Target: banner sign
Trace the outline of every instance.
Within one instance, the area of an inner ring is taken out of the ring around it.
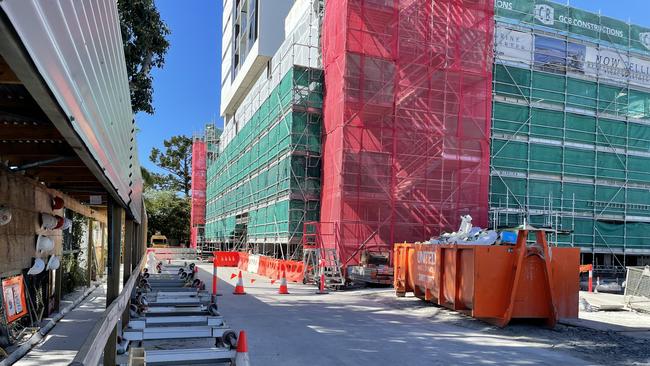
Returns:
[[[495,40],[495,56],[497,59],[523,63],[530,66],[533,48],[533,37],[532,33],[513,30],[502,26],[497,26]]]
[[[496,27],[495,56],[497,62],[502,61],[515,62],[528,65],[534,62],[535,68],[543,71],[557,73],[570,73],[603,78],[618,82],[647,87],[650,85],[650,57],[628,56],[627,52],[600,46],[588,46],[559,39],[515,30],[500,24]]]
[[[611,49],[599,48],[589,46],[586,51],[585,68],[585,74],[613,80],[637,85],[646,87],[650,85],[650,60],[633,56],[629,58],[627,54]]]
[[[625,22],[567,6],[546,0],[495,0],[495,14],[500,17],[516,20],[527,24],[543,26],[617,44],[646,52],[650,52],[650,29],[634,25],[629,25]]]
[[[2,295],[5,312],[8,323],[11,323],[20,318],[26,315],[28,311],[26,301],[24,290],[24,280],[22,275],[8,278],[2,280]]]

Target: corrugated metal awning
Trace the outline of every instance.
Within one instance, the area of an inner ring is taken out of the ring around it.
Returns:
[[[142,196],[142,181],[135,136],[136,128],[131,107],[128,79],[125,63],[116,2],[109,0],[77,1],[66,0],[45,1],[3,0],[0,5],[32,62],[60,109],[58,118],[53,118],[52,111],[46,107],[42,108],[63,136],[86,164],[93,161],[97,166],[91,169],[110,194],[128,208],[131,215],[137,222],[141,222]],[[26,81],[25,85],[31,93],[30,85]],[[61,111],[65,118],[60,118]]]

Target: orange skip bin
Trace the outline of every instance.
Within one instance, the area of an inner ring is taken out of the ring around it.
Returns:
[[[396,244],[394,250],[394,284],[397,296],[403,296],[409,291],[421,299],[461,312],[502,327],[515,318],[544,319],[549,327],[554,327],[559,318],[578,318],[579,268],[579,249],[551,247],[547,244],[545,231],[532,229],[519,231],[516,246],[446,245],[416,244]],[[536,237],[535,243],[527,243],[529,232]]]

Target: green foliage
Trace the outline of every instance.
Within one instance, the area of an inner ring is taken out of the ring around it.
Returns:
[[[184,135],[172,136],[169,140],[164,140],[163,144],[165,148],[164,152],[157,148],[153,148],[150,155],[150,160],[158,166],[168,172],[168,176],[152,173],[150,177],[152,183],[157,183],[159,188],[184,192],[186,198],[190,194],[191,183],[192,140]]]
[[[169,47],[169,43],[166,37],[170,34],[170,30],[162,20],[153,0],[118,0],[118,9],[120,16],[121,29],[130,88],[132,108],[134,113],[142,111],[153,115],[152,97],[153,93],[151,71],[153,67],[162,68],[164,64],[164,57]]]
[[[167,175],[155,173],[141,166],[141,172],[143,179],[144,191],[153,190],[161,190],[178,191],[178,187],[175,181]]]
[[[86,270],[79,265],[79,252],[62,255],[61,264],[63,271],[62,292],[64,294],[70,293],[80,286],[87,285]]]
[[[150,190],[145,192],[145,202],[147,210],[148,220],[148,237],[158,232],[168,237],[168,239],[178,239],[180,243],[189,241],[190,233],[190,199],[186,197],[180,197],[173,191],[158,191]]]

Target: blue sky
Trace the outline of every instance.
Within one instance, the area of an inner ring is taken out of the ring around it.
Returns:
[[[172,33],[169,39],[171,45],[167,55],[165,67],[161,70],[154,70],[154,105],[156,110],[154,116],[141,113],[136,116],[140,132],[138,138],[141,164],[149,169],[158,170],[148,159],[152,147],[161,146],[163,140],[182,133],[189,136],[202,131],[204,124],[214,120],[219,127],[223,124],[219,116],[221,34],[222,0],[156,0],[161,16],[170,28]],[[641,25],[650,26],[650,0],[571,0],[569,5],[595,12],[601,10],[602,14]],[[561,3],[566,1],[555,1]]]
[[[156,0],[156,4],[163,18],[172,32],[169,38],[170,47],[166,56],[164,69],[153,70],[154,84],[154,99],[155,115],[140,113],[135,117],[140,131],[138,138],[138,145],[141,164],[148,169],[158,170],[149,160],[150,148],[162,146],[162,141],[172,136],[182,134],[190,136],[203,130],[205,124],[214,120],[220,125],[219,104],[221,36],[222,0],[193,0],[189,1],[171,0]]]

